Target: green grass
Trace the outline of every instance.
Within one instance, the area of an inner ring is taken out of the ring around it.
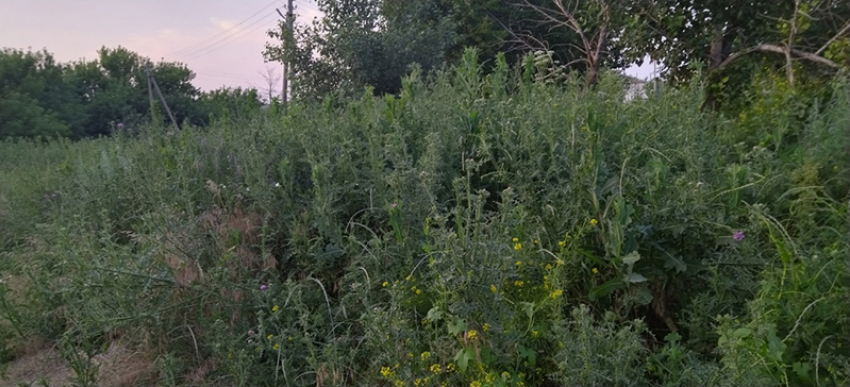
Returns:
[[[79,141],[6,142],[0,145],[0,270],[4,277],[17,279],[17,289],[0,283],[5,361],[15,358],[14,344],[35,336],[58,342],[80,385],[94,384],[91,358],[118,336],[151,355],[156,385],[265,385],[528,386],[849,385],[848,264],[848,92],[844,83],[801,124],[785,126],[783,143],[748,143],[755,120],[748,115],[746,137],[739,131],[739,121],[703,112],[700,87],[664,90],[646,100],[622,103],[623,89],[611,75],[594,91],[582,92],[575,81],[563,88],[529,82],[501,62],[491,75],[482,76],[471,53],[462,66],[424,80],[413,74],[398,97],[327,100],[321,104],[294,104],[283,118],[263,115],[170,134],[154,126],[137,135]],[[186,376],[214,363],[197,383]]]

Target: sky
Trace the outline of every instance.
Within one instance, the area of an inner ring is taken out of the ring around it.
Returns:
[[[114,48],[121,46],[151,59],[182,62],[197,74],[193,84],[203,90],[212,90],[223,86],[234,87],[254,87],[262,91],[268,89],[267,78],[271,70],[276,78],[282,74],[280,63],[265,63],[261,53],[269,39],[265,31],[276,28],[280,17],[274,8],[286,9],[284,0],[84,0],[0,0],[0,48],[30,49],[38,51],[45,49],[61,62],[96,59],[100,47]],[[320,15],[313,0],[294,0],[299,21],[308,22]],[[641,67],[631,67],[625,73],[645,80],[652,75],[653,66],[648,63]]]

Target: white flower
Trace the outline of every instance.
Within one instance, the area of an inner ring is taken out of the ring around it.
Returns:
[[[275,188],[279,188],[280,187],[280,183],[279,182],[275,182],[274,185]]]

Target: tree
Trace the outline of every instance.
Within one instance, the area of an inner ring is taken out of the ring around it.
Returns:
[[[204,115],[208,120],[217,119],[225,119],[243,117],[249,117],[259,111],[261,106],[260,98],[256,89],[244,89],[238,88],[223,88],[201,93],[198,100]]]
[[[64,136],[75,138],[110,134],[117,123],[141,123],[151,118],[151,105],[148,98],[146,67],[150,66],[152,74],[179,122],[202,124],[208,122],[209,114],[198,102],[199,90],[190,84],[195,74],[183,64],[166,62],[155,63],[125,48],[108,49],[104,47],[98,53],[98,59],[90,62],[81,61],[67,64],[58,64],[48,52],[36,52],[7,49],[0,51],[0,138],[7,137]],[[160,105],[158,101],[154,106],[158,110]]]
[[[321,20],[314,20],[310,26],[298,26],[291,37],[282,24],[279,30],[268,31],[269,36],[285,44],[268,43],[263,54],[269,61],[289,61],[293,95],[297,97],[321,97],[332,92],[356,92],[364,86],[373,86],[375,94],[394,93],[401,88],[401,79],[411,65],[416,64],[426,72],[443,64],[447,52],[453,41],[453,28],[443,9],[434,0],[396,1],[362,0],[318,0],[318,7],[325,14]],[[290,46],[288,53],[283,47]]]
[[[56,63],[51,54],[45,51],[38,52],[4,49],[0,53],[0,138],[8,137],[67,136],[72,134],[70,126],[81,120],[80,110],[71,91],[64,82],[62,66]]]
[[[266,88],[263,89],[263,93],[265,94],[266,102],[270,104],[275,98],[277,87],[280,83],[282,79],[280,75],[276,74],[276,69],[268,66],[266,74],[260,73],[263,77],[266,82]]]
[[[772,62],[789,63],[789,56],[831,66],[822,55],[828,47],[837,47],[850,31],[845,25],[850,18],[850,4],[844,1],[832,0],[778,1],[768,0],[644,0],[635,3],[632,12],[633,16],[624,35],[630,59],[638,60],[647,53],[654,60],[662,63],[669,78],[676,81],[689,80],[695,70],[693,65],[698,62],[706,64],[709,72],[722,69],[750,54],[767,54]]]

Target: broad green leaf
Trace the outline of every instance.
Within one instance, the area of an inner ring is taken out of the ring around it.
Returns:
[[[471,349],[465,348],[459,351],[454,358],[454,361],[460,369],[461,372],[465,372],[467,370],[469,361],[473,359],[474,357]]]
[[[434,322],[438,321],[442,319],[443,313],[437,306],[435,306],[428,311],[426,318],[431,321]]]
[[[521,307],[529,319],[533,317],[534,311],[534,305],[533,303],[525,302],[521,302]]]
[[[624,264],[631,266],[635,264],[636,262],[640,260],[640,256],[638,252],[634,251],[634,252],[628,254],[622,257],[622,260]]]
[[[732,332],[731,336],[738,338],[743,338],[749,336],[752,332],[752,330],[748,328],[739,328]]]
[[[532,368],[536,366],[536,352],[532,349],[523,346],[519,346],[518,351],[519,357],[527,360],[529,364]]]
[[[679,258],[675,256],[668,255],[665,261],[664,267],[670,269],[675,268],[677,272],[681,273],[687,271],[687,265]]]
[[[649,290],[646,286],[640,286],[635,293],[635,302],[640,305],[647,305],[651,303],[653,299],[653,296]]]
[[[631,273],[624,278],[624,282],[631,283],[641,283],[647,281],[647,278],[642,275],[638,273]]]
[[[448,331],[450,335],[456,335],[462,332],[466,331],[467,327],[466,321],[464,319],[456,318],[448,323]]]
[[[624,284],[621,279],[617,278],[608,281],[590,290],[588,296],[591,301],[594,301],[600,297],[603,297],[615,290],[622,287]]]

